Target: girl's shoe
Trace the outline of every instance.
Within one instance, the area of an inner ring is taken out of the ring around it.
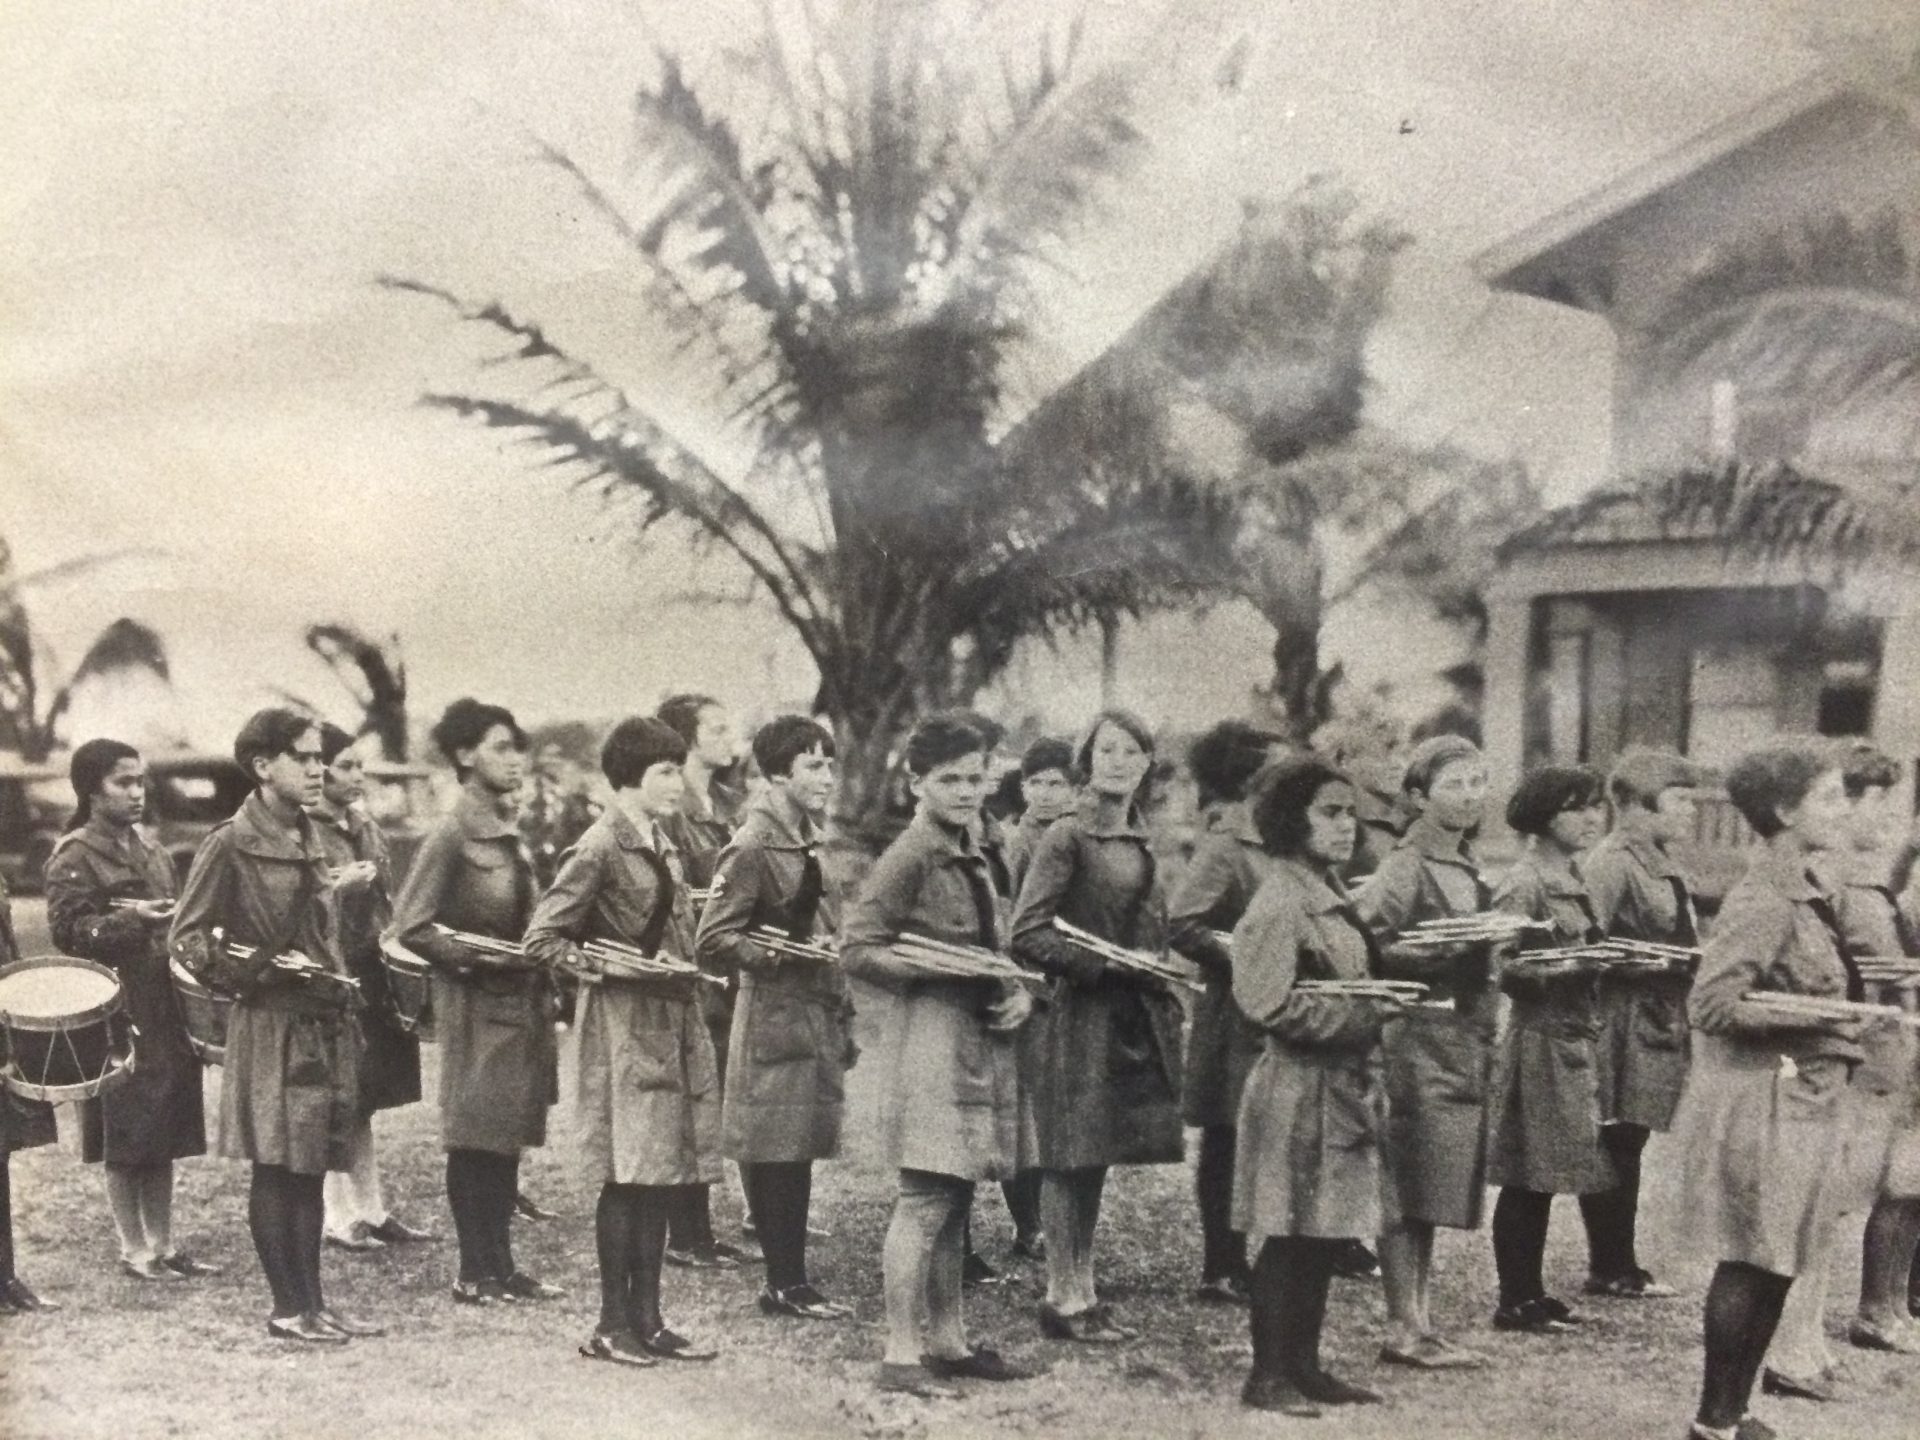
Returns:
[[[624,1331],[612,1333],[595,1331],[588,1341],[578,1348],[582,1357],[640,1368],[651,1367],[658,1363],[654,1356],[646,1352],[632,1333]]]

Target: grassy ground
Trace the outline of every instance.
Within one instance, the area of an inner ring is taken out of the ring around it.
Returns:
[[[16,1225],[23,1274],[66,1307],[58,1314],[0,1319],[0,1432],[17,1440],[84,1435],[230,1437],[378,1436],[837,1435],[1257,1436],[1277,1432],[1343,1437],[1634,1437],[1683,1435],[1698,1378],[1698,1300],[1707,1268],[1662,1246],[1675,1198],[1655,1180],[1647,1224],[1654,1263],[1687,1293],[1667,1304],[1598,1306],[1577,1338],[1512,1338],[1487,1329],[1491,1268],[1485,1236],[1442,1233],[1440,1317],[1498,1359],[1493,1371],[1431,1378],[1384,1371],[1372,1360],[1382,1317],[1377,1283],[1341,1283],[1327,1330],[1336,1367],[1387,1391],[1388,1404],[1311,1423],[1253,1415],[1236,1404],[1247,1355],[1244,1316],[1190,1302],[1199,1248],[1186,1169],[1135,1169],[1115,1177],[1103,1233],[1102,1279],[1123,1316],[1151,1333],[1128,1348],[1091,1352],[1039,1339],[1032,1317],[1038,1277],[973,1295],[972,1331],[1048,1373],[1025,1385],[976,1387],[961,1401],[938,1405],[875,1395],[868,1382],[880,1349],[879,1240],[889,1205],[888,1175],[860,1151],[820,1171],[816,1217],[833,1233],[813,1246],[815,1275],[858,1308],[855,1322],[829,1326],[763,1319],[752,1305],[759,1276],[667,1273],[668,1319],[725,1346],[715,1364],[628,1372],[575,1357],[595,1318],[591,1200],[570,1169],[565,1110],[556,1110],[554,1144],[528,1158],[526,1187],[567,1214],[557,1223],[516,1227],[521,1264],[571,1292],[550,1306],[474,1311],[450,1303],[451,1242],[362,1256],[327,1252],[327,1285],[340,1307],[388,1322],[393,1334],[324,1353],[292,1350],[264,1335],[265,1296],[245,1231],[245,1167],[208,1158],[181,1165],[176,1212],[179,1242],[230,1267],[221,1278],[164,1289],[119,1277],[99,1175],[52,1147],[14,1157]],[[1760,1410],[1792,1435],[1873,1440],[1915,1435],[1920,1363],[1847,1351],[1847,1403],[1826,1407],[1762,1400]],[[408,1218],[447,1227],[433,1110],[419,1105],[377,1121],[392,1202]],[[1577,1220],[1565,1204],[1549,1251],[1550,1283],[1571,1295],[1582,1272]],[[1002,1254],[1009,1234],[997,1195],[985,1194],[976,1234],[989,1257]],[[45,947],[40,906],[22,900],[15,909],[30,954]],[[738,1226],[737,1202],[717,1199],[723,1231]],[[855,1074],[855,1117],[870,1100],[870,1078]],[[1673,1169],[1657,1148],[1648,1157],[1655,1178]]]

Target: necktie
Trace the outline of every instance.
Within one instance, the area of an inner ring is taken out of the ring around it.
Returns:
[[[789,938],[799,941],[809,940],[812,935],[823,890],[823,874],[815,849],[809,847],[804,853],[803,866],[797,891],[788,908],[786,930]]]

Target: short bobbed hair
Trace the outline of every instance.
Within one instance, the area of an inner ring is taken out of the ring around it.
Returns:
[[[642,716],[623,719],[609,733],[601,748],[600,766],[609,784],[617,791],[637,785],[654,766],[660,764],[683,765],[687,757],[688,744],[672,726],[656,718]]]
[[[1483,760],[1482,751],[1471,741],[1458,735],[1446,734],[1432,737],[1419,743],[1409,756],[1402,784],[1403,792],[1428,796],[1434,783],[1446,766],[1466,760]]]
[[[1508,825],[1519,835],[1546,836],[1555,817],[1566,812],[1585,809],[1605,801],[1605,781],[1601,774],[1591,767],[1547,765],[1537,768],[1524,777],[1507,802],[1505,814]]]
[[[1073,747],[1065,741],[1056,738],[1042,737],[1032,742],[1022,756],[1019,775],[1023,781],[1056,770],[1070,780],[1074,777],[1075,757]]]
[[[1250,782],[1250,816],[1264,848],[1274,856],[1297,857],[1304,853],[1310,830],[1308,813],[1315,796],[1329,783],[1351,784],[1347,776],[1323,757],[1309,752],[1284,756],[1265,765]]]
[[[980,730],[960,714],[938,714],[923,719],[909,735],[905,749],[905,758],[908,772],[916,778],[922,778],[938,768],[970,755],[984,755],[992,748]]]
[[[291,707],[277,706],[256,711],[244,724],[235,739],[233,752],[235,760],[250,781],[257,787],[261,782],[253,768],[255,760],[270,760],[291,750],[302,735],[319,730],[321,724],[311,715]]]
[[[357,738],[343,728],[331,722],[321,722],[320,727],[321,750],[323,762],[330,766],[343,753],[354,745]]]
[[[1231,719],[1216,723],[1193,742],[1188,751],[1188,767],[1196,783],[1201,806],[1245,799],[1248,785],[1256,773],[1273,758],[1273,750],[1285,742],[1279,734],[1241,720]]]
[[[517,749],[524,752],[529,748],[528,738],[509,709],[463,696],[449,705],[430,732],[433,743],[454,766],[458,777],[464,780],[471,767],[461,765],[457,752],[478,746],[495,726],[507,727]]]
[[[669,696],[656,710],[656,718],[671,727],[689,747],[696,743],[701,715],[708,709],[719,707],[720,703],[715,697],[700,692],[686,692]]]
[[[1727,795],[1742,816],[1762,838],[1771,839],[1786,829],[1778,812],[1799,805],[1822,776],[1841,767],[1841,757],[1830,743],[1813,737],[1787,739],[1741,755],[1726,776]]]
[[[831,732],[811,718],[796,714],[776,716],[761,726],[751,741],[751,751],[762,775],[770,780],[788,776],[796,759],[817,750],[829,758],[835,755],[835,742]]]

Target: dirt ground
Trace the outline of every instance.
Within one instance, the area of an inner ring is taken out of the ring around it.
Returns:
[[[725,1347],[714,1364],[624,1371],[576,1357],[596,1315],[591,1193],[572,1175],[565,1108],[555,1111],[552,1144],[527,1159],[525,1188],[565,1214],[557,1223],[516,1225],[521,1265],[570,1292],[554,1304],[475,1312],[450,1302],[451,1240],[364,1256],[327,1251],[330,1296],[344,1309],[387,1322],[392,1334],[325,1353],[294,1351],[264,1335],[265,1293],[245,1230],[246,1167],[208,1158],[180,1166],[175,1225],[183,1247],[229,1266],[218,1279],[160,1288],[119,1276],[100,1177],[62,1147],[25,1152],[12,1162],[20,1271],[63,1311],[0,1320],[0,1432],[10,1437],[239,1437],[606,1436],[1169,1436],[1473,1437],[1477,1440],[1591,1440],[1684,1435],[1698,1380],[1699,1300],[1708,1267],[1670,1249],[1672,1157],[1651,1150],[1647,1253],[1685,1298],[1657,1304],[1592,1303],[1589,1326],[1569,1338],[1511,1337],[1489,1329],[1491,1265],[1486,1236],[1442,1233],[1439,1284],[1441,1320],[1496,1357],[1495,1369],[1435,1378],[1384,1370],[1373,1361],[1382,1317],[1378,1283],[1341,1282],[1327,1324],[1335,1368],[1386,1391],[1387,1404],[1307,1422],[1253,1414],[1236,1402],[1247,1358],[1244,1314],[1193,1303],[1199,1240],[1186,1167],[1126,1170],[1115,1177],[1103,1230],[1102,1281],[1122,1316],[1147,1333],[1131,1346],[1094,1352],[1040,1339],[1033,1318],[1039,1277],[1020,1269],[1011,1285],[972,1292],[969,1316],[974,1335],[1047,1372],[1027,1384],[974,1387],[957,1403],[877,1397],[869,1383],[880,1350],[879,1240],[889,1206],[889,1178],[861,1148],[819,1171],[813,1269],[827,1290],[856,1304],[856,1320],[834,1326],[765,1319],[754,1307],[759,1275],[667,1272],[668,1319]],[[1855,1352],[1836,1340],[1846,1359],[1845,1404],[1760,1401],[1756,1409],[1787,1434],[1814,1440],[1910,1440],[1920,1429],[1920,1361]],[[408,1219],[448,1229],[433,1108],[418,1105],[376,1121],[392,1204]],[[1549,1254],[1549,1284],[1573,1296],[1583,1272],[1577,1218],[1563,1203]],[[997,1193],[982,1193],[976,1239],[990,1259],[1003,1255],[1010,1231]],[[47,948],[39,902],[15,901],[27,954]],[[871,1077],[855,1071],[852,1132],[871,1101]],[[723,1232],[738,1229],[739,1202],[726,1193],[715,1200]],[[1853,1277],[1840,1276],[1830,1324],[1843,1320]]]

